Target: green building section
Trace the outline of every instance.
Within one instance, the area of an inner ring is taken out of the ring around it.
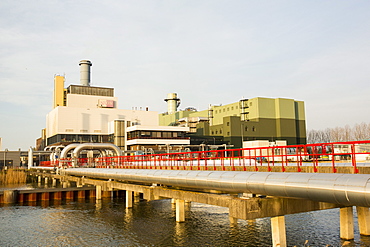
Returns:
[[[282,140],[286,140],[289,145],[298,144],[306,144],[306,130],[304,102],[291,99],[279,98],[269,98],[257,97],[250,99],[243,99],[237,102],[225,105],[217,106],[210,106],[209,110],[199,111],[179,111],[172,114],[160,114],[160,125],[177,125],[177,120],[186,117],[206,117],[210,120],[207,122],[202,122],[197,125],[196,133],[189,135],[199,138],[203,137],[211,141],[213,137],[222,137],[224,143],[232,145],[236,148],[242,147],[242,141],[261,140],[267,140],[271,141]]]

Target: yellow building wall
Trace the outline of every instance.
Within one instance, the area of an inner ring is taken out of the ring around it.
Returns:
[[[305,120],[305,106],[303,101],[295,101],[296,117],[295,115],[297,121],[298,120]]]
[[[168,126],[172,124],[176,123],[177,120],[186,117],[188,117],[194,112],[190,111],[179,111],[172,114],[159,114],[159,125],[162,126]]]
[[[202,111],[198,111],[190,113],[189,117],[208,117],[208,110],[204,110]]]
[[[275,99],[258,97],[250,100],[249,105],[249,110],[250,114],[249,115],[249,119],[266,118],[276,118],[275,107]]]
[[[240,108],[239,101],[237,102],[221,106],[212,106],[213,112],[213,125],[223,124],[223,118],[229,116],[240,116]]]
[[[276,118],[293,119],[295,119],[295,111],[294,106],[295,108],[294,101],[295,100],[289,99],[277,98],[275,100]]]
[[[65,79],[64,76],[55,76],[54,79],[54,91],[53,104],[53,108],[55,108],[58,106],[64,106],[64,101],[65,103],[64,96],[64,83]]]

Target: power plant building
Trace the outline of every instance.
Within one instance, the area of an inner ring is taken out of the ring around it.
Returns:
[[[46,127],[42,132],[42,137],[37,140],[38,151],[47,146],[67,145],[71,143],[98,142],[113,143],[125,151],[150,149],[158,150],[160,146],[191,146],[194,150],[198,146],[206,144],[216,146],[226,145],[230,147],[241,148],[244,141],[265,140],[272,142],[284,140],[289,144],[306,144],[306,132],[304,102],[285,98],[269,98],[259,97],[248,99],[243,99],[227,105],[209,105],[208,109],[199,111],[192,107],[188,107],[184,110],[178,110],[180,100],[176,93],[169,93],[166,99],[168,111],[159,115],[157,111],[142,110],[127,110],[118,108],[118,99],[114,94],[114,88],[90,86],[90,70],[92,63],[87,59],[80,61],[80,84],[65,87],[65,76],[56,75],[54,79],[53,109],[46,115]]]
[[[267,140],[274,142],[277,140],[285,140],[289,145],[306,143],[306,130],[304,102],[291,99],[281,98],[271,98],[258,97],[249,99],[243,99],[237,102],[225,105],[210,105],[208,110],[196,111],[195,109],[189,108],[182,111],[178,111],[163,113],[159,115],[159,120],[161,125],[183,126],[187,126],[191,127],[192,137],[200,139],[203,137],[205,142],[209,142],[214,137],[222,137],[224,143],[238,147],[243,147],[242,142],[246,141],[261,140]]]
[[[70,143],[93,142],[109,142],[115,144],[124,150],[127,149],[126,140],[126,128],[135,125],[158,125],[158,112],[145,110],[130,110],[118,109],[118,99],[114,95],[114,88],[96,87],[90,86],[90,70],[91,62],[83,59],[80,63],[81,68],[80,72],[80,85],[71,85],[67,88],[64,88],[64,77],[57,75],[54,78],[54,89],[53,110],[48,113],[46,117],[46,128],[43,135],[45,142],[44,146],[53,145],[66,145]]]

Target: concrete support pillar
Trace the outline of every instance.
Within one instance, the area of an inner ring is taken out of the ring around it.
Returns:
[[[185,200],[176,199],[176,222],[184,222],[185,220]]]
[[[364,207],[356,206],[358,218],[359,230],[361,235],[370,235],[370,212],[368,207]]]
[[[172,198],[171,200],[171,204],[176,204],[176,199]]]
[[[97,185],[96,188],[96,198],[97,200],[101,200],[102,196],[102,186]]]
[[[286,239],[285,217],[286,216],[279,216],[275,217],[272,217],[271,220],[272,241],[274,247],[278,246],[281,247],[285,247],[287,246]]]
[[[78,180],[76,183],[76,186],[80,188],[81,187],[83,187],[83,185],[81,181],[82,180]]]
[[[40,176],[38,176],[38,183],[42,183],[41,182],[42,177]]]
[[[44,181],[46,186],[48,183],[48,177],[45,177]]]
[[[134,202],[139,202],[140,200],[140,192],[134,192]]]
[[[52,180],[52,187],[56,187],[57,180],[54,178]]]
[[[236,225],[237,225],[237,218],[235,218],[231,216],[229,216],[230,225],[233,225],[231,226]]]
[[[354,233],[353,214],[353,207],[343,207],[345,208],[340,208],[340,236],[342,239],[349,240],[354,239]]]
[[[64,188],[67,188],[68,186],[68,184],[65,180],[62,184],[63,189]]]
[[[133,204],[133,191],[126,190],[126,208],[132,208]]]

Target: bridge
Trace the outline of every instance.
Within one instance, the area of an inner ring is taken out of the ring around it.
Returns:
[[[225,207],[229,208],[230,224],[236,224],[238,218],[246,220],[271,216],[273,246],[287,246],[284,214],[288,214],[333,208],[340,208],[340,238],[347,239],[354,239],[353,209],[356,205],[360,232],[363,235],[370,235],[370,176],[369,167],[370,141],[353,142],[304,145],[222,150],[122,156],[108,156],[97,158],[82,158],[73,154],[82,153],[83,148],[79,148],[77,152],[73,152],[71,157],[63,157],[54,163],[49,163],[42,167],[32,167],[31,172],[35,175],[73,181],[78,185],[90,184],[96,186],[96,197],[99,201],[102,191],[124,190],[126,194],[126,207],[131,208],[133,199],[141,194],[145,200],[154,200],[168,198],[176,205],[176,222],[185,222],[185,204],[192,201]],[[86,151],[95,148],[87,144]]]

